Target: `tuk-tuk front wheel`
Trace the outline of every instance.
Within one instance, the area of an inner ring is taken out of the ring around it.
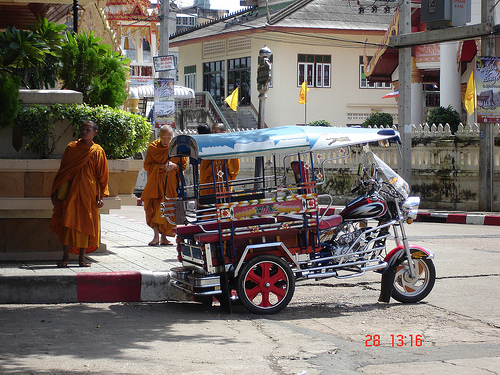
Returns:
[[[273,314],[278,312],[287,306],[293,296],[295,285],[295,280],[290,266],[282,259],[273,255],[260,255],[253,258],[244,264],[238,276],[237,286],[238,296],[241,302],[250,312],[258,314]]]

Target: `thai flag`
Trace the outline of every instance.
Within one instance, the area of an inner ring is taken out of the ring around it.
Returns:
[[[396,91],[387,94],[382,97],[383,98],[387,98],[398,97],[399,93],[399,90],[394,90]]]

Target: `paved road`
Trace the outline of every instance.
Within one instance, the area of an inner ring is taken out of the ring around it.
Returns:
[[[104,374],[149,374],[153,372],[171,374],[401,374],[500,374],[500,321],[498,310],[500,295],[499,280],[500,272],[499,227],[426,223],[416,223],[408,227],[411,240],[435,252],[435,262],[438,278],[433,292],[420,304],[404,305],[391,301],[389,305],[377,303],[379,291],[379,276],[373,273],[363,278],[342,282],[331,279],[299,283],[290,305],[278,315],[263,317],[250,314],[241,306],[236,306],[232,315],[225,314],[218,307],[208,308],[192,303],[143,303],[28,305],[0,305],[0,334],[3,339],[0,348],[0,373],[59,374],[95,373]],[[406,345],[398,347],[398,335],[403,335]],[[393,348],[391,334],[396,341]]]

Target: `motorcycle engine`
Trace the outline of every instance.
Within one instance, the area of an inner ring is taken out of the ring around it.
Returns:
[[[335,242],[334,240],[335,254],[333,255],[338,255],[345,254],[356,240],[360,236],[361,236],[365,229],[363,228],[359,228],[355,230],[338,236]],[[364,245],[363,241],[359,241],[356,245],[351,251],[356,251],[359,247]]]

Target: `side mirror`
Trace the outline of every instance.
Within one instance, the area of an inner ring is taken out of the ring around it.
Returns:
[[[364,167],[363,163],[360,163],[358,166],[358,176],[362,176],[363,171]]]
[[[376,165],[373,163],[372,162],[370,173],[372,178],[373,177],[374,177],[376,173]]]

